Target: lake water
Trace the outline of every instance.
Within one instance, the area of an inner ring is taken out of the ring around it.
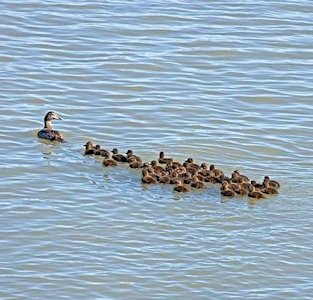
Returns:
[[[313,250],[312,217],[313,145],[312,141],[313,113],[313,2],[308,0],[292,1],[69,1],[13,1],[3,0],[0,5],[1,120],[0,139],[0,199],[1,203],[0,236],[0,299],[189,299],[313,299]],[[83,156],[83,144],[90,139],[108,149],[116,147],[122,152],[131,149],[148,161],[156,158],[160,150],[180,161],[192,156],[196,162],[213,163],[229,175],[235,169],[259,181],[267,174],[282,183],[280,195],[260,201],[238,198],[227,201],[221,198],[218,184],[202,192],[193,192],[183,196],[174,194],[171,186],[141,186],[140,173],[125,166],[105,170],[97,159]],[[44,115],[50,110],[56,110],[64,120],[54,122],[54,127],[64,133],[68,142],[64,144],[46,143],[36,138],[37,131],[42,128]]]

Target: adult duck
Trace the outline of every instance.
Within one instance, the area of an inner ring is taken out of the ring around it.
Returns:
[[[62,120],[62,118],[58,116],[58,114],[57,113],[53,111],[50,111],[45,115],[44,120],[44,128],[37,133],[38,138],[44,139],[52,141],[56,141],[64,143],[65,141],[62,133],[56,130],[53,130],[52,127],[52,121],[55,120]]]

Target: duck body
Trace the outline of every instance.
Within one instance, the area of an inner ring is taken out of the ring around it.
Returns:
[[[158,182],[156,176],[152,176],[150,173],[149,175],[149,170],[147,169],[143,169],[142,173],[143,175],[141,181],[142,183],[149,184],[154,184]],[[152,174],[154,175],[156,174]]]
[[[118,165],[116,161],[112,159],[108,158],[107,158],[103,160],[102,165],[106,167],[111,167],[116,166]]]
[[[173,162],[173,159],[171,158],[166,158],[164,157],[164,153],[162,150],[159,154],[159,157],[158,162],[161,164],[166,164],[170,162]]]
[[[270,176],[265,176],[263,181],[263,185],[264,187],[267,182],[268,184],[268,185],[277,189],[281,188],[280,187],[280,183],[279,182],[275,180],[272,180],[268,177]]]
[[[135,160],[141,162],[142,164],[142,159],[139,157],[135,155],[134,155],[132,150],[128,150],[126,153],[127,157],[127,162],[131,163],[132,162]]]
[[[221,190],[221,195],[225,197],[234,197],[236,196],[236,192],[228,188],[226,190],[225,188],[222,192]]]
[[[138,169],[142,167],[142,162],[137,160],[134,158],[133,159],[129,159],[128,161],[129,163],[129,167],[134,169]]]
[[[95,149],[91,141],[87,141],[85,145],[83,146],[85,146],[85,150],[84,154],[87,155],[91,155],[95,154]]]
[[[189,192],[190,192],[190,189],[184,185],[182,183],[179,179],[176,183],[176,186],[174,187],[174,191],[182,193]]]
[[[259,199],[265,198],[264,194],[260,191],[260,189],[253,187],[255,186],[250,186],[250,191],[248,195],[248,196],[252,198]]]
[[[207,187],[203,182],[198,180],[199,179],[194,179],[192,183],[191,181],[191,187],[198,189],[206,189]]]
[[[262,187],[262,192],[266,194],[272,195],[280,193],[278,192],[278,188],[275,187],[270,185],[271,184],[267,181],[268,182],[265,182],[263,189]]]
[[[112,153],[112,159],[113,159],[119,162],[127,162],[127,157],[123,155],[118,153],[118,149],[114,148],[112,151],[113,155]]]
[[[102,149],[100,145],[96,145],[95,148],[95,153],[93,153],[97,156],[101,156],[107,158],[111,157],[110,156],[109,150],[108,152],[106,149]]]
[[[37,133],[38,138],[45,139],[51,141],[55,141],[65,143],[65,141],[62,133],[56,130],[53,130],[52,127],[52,121],[55,120],[62,120],[62,118],[60,118],[56,112],[51,111],[47,113],[44,119],[44,128]]]

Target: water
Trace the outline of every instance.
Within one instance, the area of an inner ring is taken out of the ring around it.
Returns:
[[[311,184],[313,179],[312,130],[313,5],[311,1],[162,1],[38,1],[2,1],[0,5],[1,119],[0,180],[1,222],[0,299],[174,299],[191,297],[198,299],[310,299],[313,292],[312,243],[312,205]],[[142,187],[139,173],[125,166],[110,170],[102,168],[98,160],[82,156],[83,144],[89,139],[108,148],[118,147],[122,152],[130,148],[146,160],[156,158],[160,150],[180,161],[192,156],[197,162],[214,163],[228,174],[236,169],[257,180],[268,174],[282,183],[281,194],[262,201],[251,201],[245,197],[224,202],[216,185],[202,192],[194,192],[181,197],[174,194],[170,186]],[[68,142],[64,144],[50,144],[37,139],[36,134],[43,124],[43,117],[48,110],[56,110],[64,119],[53,124],[64,133]]]

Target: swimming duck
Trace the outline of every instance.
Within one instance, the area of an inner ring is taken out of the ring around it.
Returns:
[[[174,187],[174,191],[179,192],[189,192],[190,190],[189,188],[184,185],[183,186],[182,180],[178,179],[176,181],[176,186]]]
[[[110,156],[110,154],[108,150],[104,149],[102,149],[100,145],[96,145],[95,148],[95,152],[94,154],[98,156],[102,156],[106,158],[109,158]]]
[[[142,175],[143,173],[142,180],[141,178],[142,183],[149,184],[153,184],[157,183],[157,181],[156,177],[152,176],[149,173],[149,171],[146,167],[144,170],[143,168]]]
[[[198,170],[200,169],[200,166],[197,164],[195,164],[193,159],[192,158],[188,158],[184,163],[183,165],[186,167],[188,167],[186,166],[194,168]]]
[[[241,172],[239,170],[235,170],[232,174],[231,177],[231,181],[237,183],[248,182],[250,181],[248,177],[239,173]]]
[[[123,155],[118,153],[118,149],[116,148],[114,148],[111,152],[113,153],[112,158],[117,161],[122,162],[127,162],[127,157]]]
[[[238,185],[237,183],[233,189],[236,193],[237,194],[243,196],[244,196],[248,195],[249,191],[247,188],[240,183],[238,183]]]
[[[135,155],[134,155],[132,150],[128,150],[126,153],[127,157],[127,162],[131,162],[132,159],[132,161],[136,160],[140,162],[142,162],[142,159],[139,157]]]
[[[259,183],[258,183],[254,180],[253,180],[249,183],[252,183],[250,184],[256,188],[261,189],[263,188],[263,185]]]
[[[215,165],[213,164],[211,164],[209,168],[211,172],[212,176],[216,177],[217,178],[224,175],[223,171],[216,168],[215,169]]]
[[[280,183],[278,181],[272,180],[268,177],[270,176],[264,176],[263,185],[263,187],[265,183],[267,182],[270,184],[268,185],[276,188],[280,188]]]
[[[116,166],[118,165],[116,161],[110,158],[105,158],[102,163],[103,166],[108,167],[112,166]]]
[[[129,164],[129,167],[134,169],[138,169],[143,167],[142,161],[139,161],[132,157],[131,156],[128,160]],[[148,165],[149,167],[149,164]]]
[[[195,176],[194,175],[193,180],[191,183],[191,187],[198,189],[206,189],[207,187],[203,182],[199,180],[197,176]]]
[[[234,197],[236,196],[236,192],[230,189],[226,189],[222,191],[221,194],[222,196],[227,197]]]
[[[273,186],[271,186],[269,181],[265,181],[263,185],[263,188],[261,189],[263,193],[267,194],[271,194],[271,195],[280,193],[278,192],[278,188],[277,188]]]
[[[46,115],[44,119],[44,128],[37,133],[38,138],[45,139],[52,141],[56,141],[64,143],[65,141],[63,136],[61,132],[52,129],[52,120],[62,120],[62,118],[60,118],[56,112],[50,111],[46,114]]]
[[[159,157],[158,162],[161,164],[167,164],[169,162],[173,162],[173,159],[171,158],[165,158],[164,153],[162,150],[159,154]]]
[[[221,190],[221,195],[227,197],[234,197],[236,196],[236,192],[232,189],[229,183],[225,179],[222,183]]]
[[[170,183],[171,178],[170,175],[164,175],[160,177],[159,182],[160,183],[166,184]]]
[[[253,198],[260,199],[265,198],[264,194],[259,190],[261,189],[254,187],[256,186],[250,185],[250,193],[249,191],[248,196]]]
[[[91,141],[87,141],[85,145],[83,146],[85,146],[85,150],[84,154],[87,155],[91,155],[95,154],[95,149]]]
[[[161,174],[165,171],[163,167],[158,165],[157,166],[157,162],[156,160],[152,160],[150,164],[153,169],[154,169],[155,173],[160,174]]]

